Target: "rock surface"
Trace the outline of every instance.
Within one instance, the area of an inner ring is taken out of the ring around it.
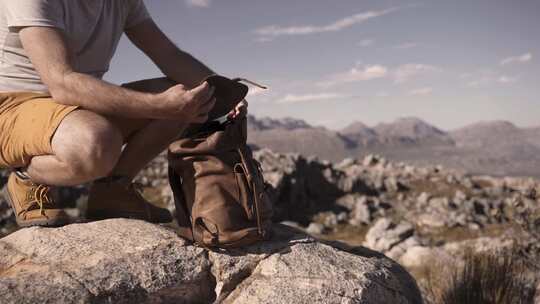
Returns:
[[[277,225],[272,241],[226,252],[209,251],[186,243],[172,229],[135,220],[117,219],[83,224],[74,224],[59,228],[29,228],[20,230],[0,240],[0,299],[5,303],[209,303],[319,303],[423,303],[414,279],[396,263],[373,251],[360,247],[347,247],[340,243],[321,243],[289,227]]]
[[[424,281],[417,269],[436,268],[433,260],[439,261],[443,257],[451,257],[458,262],[462,257],[456,254],[470,248],[475,252],[506,250],[511,246],[518,248],[531,266],[531,273],[540,280],[540,189],[540,181],[530,178],[477,176],[439,166],[417,167],[402,163],[391,162],[377,155],[369,155],[362,159],[346,159],[339,163],[331,163],[296,154],[279,154],[266,149],[260,149],[253,154],[262,165],[265,178],[271,185],[271,196],[275,209],[275,221],[299,228],[320,238],[343,241],[353,245],[364,245],[406,265],[420,284]],[[167,178],[167,161],[164,154],[152,161],[138,177],[138,181],[144,184],[147,197],[174,210]],[[0,195],[0,237],[13,231],[15,227],[10,208]],[[84,188],[64,190],[63,195],[72,206],[77,201],[74,217],[84,212]],[[5,182],[7,175],[0,169],[0,186]],[[446,263],[455,268],[459,263]],[[419,254],[433,258],[418,258]]]
[[[10,205],[4,196],[5,185],[1,184],[2,181],[0,177],[0,237],[10,232],[14,229],[16,224],[12,209]]]

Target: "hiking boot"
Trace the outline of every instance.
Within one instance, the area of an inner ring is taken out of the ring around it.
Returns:
[[[102,180],[94,182],[89,193],[87,213],[86,218],[90,220],[100,220],[112,218],[126,218],[139,219],[154,223],[167,223],[172,221],[172,214],[166,209],[155,206],[146,200],[142,195],[142,186],[139,184],[121,181]]]
[[[21,227],[38,226],[60,226],[69,223],[69,217],[60,207],[56,205],[50,194],[51,187],[45,185],[33,183],[30,179],[24,179],[18,176],[14,173],[11,173],[8,179],[7,186],[4,190],[6,199],[10,203],[15,215],[17,224]]]

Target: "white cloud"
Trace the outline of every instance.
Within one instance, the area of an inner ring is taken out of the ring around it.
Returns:
[[[360,24],[372,19],[386,15],[399,9],[395,7],[384,10],[374,11],[368,11],[343,18],[326,25],[319,26],[313,25],[303,25],[286,27],[277,25],[272,25],[260,28],[254,31],[257,35],[269,37],[287,36],[296,35],[306,35],[327,32],[333,32],[340,31],[358,24]]]
[[[514,76],[502,75],[498,74],[496,71],[488,70],[481,71],[475,75],[468,73],[466,78],[462,78],[467,81],[466,86],[472,88],[478,88],[487,87],[497,83],[502,84],[510,84],[518,82],[518,78]]]
[[[347,83],[354,82],[371,80],[385,77],[388,73],[388,68],[384,66],[380,65],[367,65],[363,67],[355,67],[348,71],[347,72],[338,74],[331,76],[329,80],[318,83],[322,86],[330,86],[343,83]]]
[[[393,74],[395,84],[396,83],[403,83],[408,81],[412,78],[420,75],[435,71],[438,69],[434,66],[425,64],[413,63],[409,63],[411,64],[406,64],[398,66]]]
[[[394,47],[394,48],[399,49],[407,49],[414,48],[418,46],[418,44],[413,42],[406,42],[404,43],[399,44],[395,46]]]
[[[489,69],[485,70],[480,70],[476,71],[463,73],[459,76],[462,80],[466,82],[465,84],[467,87],[474,88],[484,87],[490,85],[496,80],[497,76],[495,71]]]
[[[343,79],[347,82],[358,81],[362,81],[375,79],[385,77],[388,72],[388,68],[384,66],[380,65],[369,65],[362,68],[358,68],[356,67],[351,69],[347,74],[343,75]]]
[[[309,94],[301,95],[289,94],[285,96],[277,101],[279,103],[295,103],[304,102],[317,101],[334,99],[346,97],[344,95],[336,93],[320,93],[318,94]]]
[[[353,68],[345,73],[341,73],[328,77],[328,80],[319,82],[318,85],[325,87],[346,83],[365,81],[384,78],[392,79],[394,83],[399,84],[404,83],[415,77],[439,70],[439,68],[431,65],[416,63],[408,63],[410,64],[405,64],[392,68],[378,64],[362,66],[358,64]]]
[[[372,39],[364,39],[359,42],[358,43],[359,46],[364,47],[368,47],[374,45],[375,41]]]
[[[185,0],[187,5],[193,7],[198,7],[205,8],[210,6],[211,4],[211,0]]]
[[[509,57],[502,60],[501,59],[500,65],[507,65],[515,63],[524,63],[532,60],[533,57],[531,53],[527,53],[522,55]]]
[[[491,82],[492,81],[487,78],[483,77],[481,78],[469,81],[466,85],[469,87],[473,88],[477,88],[485,86],[490,84]]]
[[[514,77],[502,75],[497,80],[499,83],[508,84],[517,82],[517,77]]]
[[[409,93],[407,94],[414,96],[421,96],[430,95],[433,91],[433,89],[429,87],[425,87],[423,88],[416,89],[409,91]]]

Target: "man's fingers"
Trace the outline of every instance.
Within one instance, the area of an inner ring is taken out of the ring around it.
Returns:
[[[203,83],[189,91],[192,96],[193,100],[203,101],[207,101],[213,95],[214,89],[215,88],[211,87],[209,83],[205,81]]]

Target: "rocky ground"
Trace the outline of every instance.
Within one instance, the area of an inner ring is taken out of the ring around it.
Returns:
[[[390,162],[380,157],[370,155],[361,160],[348,159],[336,164],[294,154],[277,154],[263,148],[254,154],[262,164],[265,177],[273,187],[272,192],[275,208],[275,221],[299,228],[322,240],[338,240],[353,246],[361,245],[383,253],[406,267],[416,278],[422,290],[426,290],[433,275],[443,268],[454,267],[463,263],[463,257],[468,252],[498,252],[504,250],[512,250],[527,263],[527,270],[533,280],[540,278],[540,181],[530,178],[498,178],[486,176],[472,176],[462,172],[437,166],[425,167],[416,167],[401,163]],[[146,186],[145,194],[155,202],[172,208],[171,195],[167,185],[165,156],[160,156],[139,176],[139,181]],[[73,190],[63,190],[63,197],[75,218],[84,208],[84,187]],[[6,234],[13,230],[11,213],[0,196],[0,233]],[[0,183],[6,179],[0,176]]]
[[[353,248],[343,244],[320,242],[290,227],[276,224],[273,238],[267,242],[226,252],[210,251],[189,244],[178,236],[172,229],[136,220],[114,219],[90,223],[69,225],[61,228],[32,228],[20,230],[0,240],[0,297],[2,303],[250,303],[382,303],[409,304],[421,302],[421,295],[414,281],[403,268],[383,255],[364,248]]]

